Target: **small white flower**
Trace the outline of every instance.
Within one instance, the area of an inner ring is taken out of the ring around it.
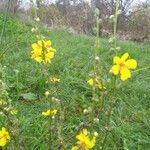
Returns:
[[[32,32],[36,32],[38,30],[36,28],[32,28],[31,31]]]
[[[86,110],[85,108],[83,111],[84,114],[87,114],[88,112],[87,108]]]
[[[100,59],[98,55],[97,57],[96,55],[95,60],[99,60]]]
[[[37,17],[36,16],[35,21],[39,22],[41,20],[39,19],[41,18]]]
[[[0,115],[3,116],[4,116],[4,114],[1,110]]]
[[[115,40],[114,39],[112,36],[111,38],[109,38],[108,42],[111,43]]]
[[[40,36],[38,35],[35,36],[37,37],[35,38],[40,39]]]
[[[55,116],[52,116],[52,119],[55,119]]]
[[[121,47],[117,47],[116,50],[120,51],[121,49]]]
[[[52,97],[52,101],[55,102],[60,103],[60,100],[58,98]]]
[[[111,19],[115,18],[114,17],[114,15],[112,15],[108,18]]]
[[[97,123],[99,123],[99,118],[94,118],[94,122]]]
[[[98,134],[95,130],[94,135],[96,138],[98,135]]]
[[[45,96],[49,96],[50,94],[49,90],[48,92],[47,90],[45,93]]]
[[[117,15],[120,15],[121,14],[121,10],[118,10],[117,13]]]

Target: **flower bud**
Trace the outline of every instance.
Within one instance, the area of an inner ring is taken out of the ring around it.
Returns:
[[[45,96],[49,96],[50,94],[49,90],[48,92],[47,90],[45,93]]]
[[[99,60],[100,59],[98,55],[97,57],[96,55],[95,60]]]
[[[100,12],[98,8],[95,9],[95,14],[99,16]]]
[[[94,135],[96,138],[98,135],[98,134],[95,130]]]
[[[32,32],[36,32],[38,30],[36,28],[32,28],[31,31]]]
[[[41,20],[39,19],[41,18],[37,17],[36,16],[35,21],[39,22]]]
[[[94,122],[97,123],[99,123],[99,118],[94,118]]]
[[[114,19],[114,15],[112,15],[108,18],[110,19]]]
[[[88,112],[88,109],[84,109],[83,112],[85,114],[89,113]]]

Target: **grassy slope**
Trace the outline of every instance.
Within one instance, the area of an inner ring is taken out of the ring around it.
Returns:
[[[24,138],[27,144],[28,149],[38,149],[45,150],[46,145],[44,141],[46,137],[45,137],[44,133],[46,133],[46,120],[41,117],[40,113],[49,107],[43,103],[43,97],[45,90],[43,77],[40,71],[40,66],[30,59],[31,43],[35,42],[36,40],[34,36],[30,31],[31,27],[27,26],[16,21],[9,20],[7,27],[6,42],[1,47],[0,52],[7,50],[4,56],[1,60],[1,63],[6,66],[5,73],[5,79],[10,88],[9,89],[10,96],[20,113],[18,115],[20,124],[22,126]],[[56,75],[61,77],[61,83],[52,89],[58,91],[53,95],[61,99],[63,104],[65,113],[64,130],[66,137],[74,136],[74,131],[76,131],[76,127],[84,120],[82,112],[83,109],[90,105],[91,92],[91,88],[87,85],[86,81],[88,78],[88,74],[92,68],[92,50],[94,43],[94,38],[92,37],[81,35],[77,35],[57,30],[49,31],[43,31],[45,36],[53,41],[53,45],[57,50],[56,56],[48,69],[50,76]],[[113,114],[112,121],[113,130],[105,149],[122,149],[120,143],[124,142],[124,148],[127,148],[131,150],[148,150],[150,146],[150,80],[149,76],[150,76],[149,70],[132,74],[133,78],[123,83],[117,94],[119,100]],[[139,44],[131,42],[118,42],[122,49],[119,54],[121,54],[128,51],[131,57],[138,60],[139,67],[150,65],[150,45]],[[110,78],[109,70],[111,66],[111,61],[112,57],[110,51],[111,45],[105,40],[101,40],[102,49],[100,53],[103,59],[103,66],[104,70],[103,75],[105,79]],[[30,92],[37,94],[39,99],[31,101],[25,100],[19,97],[19,94]],[[19,82],[17,85],[15,70],[19,70]],[[74,137],[67,143],[73,144],[75,137]],[[100,134],[105,131],[102,127]],[[97,143],[97,150],[100,149]],[[0,22],[0,27],[2,27],[2,22]],[[55,148],[52,150],[56,150],[60,148]],[[108,80],[104,81],[108,84]],[[57,142],[52,143],[57,145]],[[17,92],[17,86],[19,92]],[[98,141],[99,144],[102,141]]]

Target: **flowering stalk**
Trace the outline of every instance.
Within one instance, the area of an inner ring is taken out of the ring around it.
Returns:
[[[101,150],[104,150],[106,142],[107,142],[107,138],[110,130],[110,121],[112,114],[113,108],[116,100],[113,100],[111,103],[110,107],[108,111],[106,125],[105,124],[106,130],[103,140]],[[115,18],[113,18],[114,24],[114,29],[113,27],[114,33],[113,31],[114,36],[113,34],[114,38],[113,36],[114,42],[114,48],[116,55],[117,53],[117,28],[118,18],[119,12],[118,14],[119,8],[119,0],[116,0],[116,4],[115,13],[113,17]],[[115,77],[112,83],[113,91],[112,89],[113,94],[115,94],[116,84],[116,77]]]
[[[100,30],[100,23],[99,16],[100,14],[98,9],[96,9],[96,35],[95,44],[94,59],[94,76],[93,91],[93,99],[96,99],[96,89],[97,87],[100,92],[100,101],[99,99],[100,105],[100,110],[101,112],[104,106],[104,93],[105,89],[101,75],[101,68],[98,66],[101,66],[100,61],[100,59],[98,55],[98,50],[100,50],[100,36],[99,38]]]
[[[118,52],[116,51],[117,45],[117,28],[118,18],[119,12],[118,14],[119,8],[119,0],[116,0],[116,5],[114,19],[114,44],[115,52]]]
[[[48,69],[48,64],[50,63],[54,56],[54,52],[57,51],[53,48],[52,47],[52,42],[49,40],[45,40],[41,34],[37,27],[36,28],[32,28],[31,31],[36,33],[37,34],[36,36],[38,40],[37,42],[32,44],[32,48],[31,57],[33,59],[37,62],[41,64],[42,64],[41,73],[42,71],[42,79],[44,76],[44,81],[46,78],[47,82],[49,78]],[[42,112],[42,115],[48,117],[48,139],[47,143],[48,145],[48,149],[51,150],[52,148],[52,130],[53,120],[55,117],[56,112],[57,114],[57,110],[51,110],[52,102],[52,101],[48,99],[50,98],[49,95],[50,94],[47,90],[47,92],[45,92],[46,97],[45,101],[46,105],[48,103],[50,109],[45,112]],[[36,17],[35,21],[38,22],[41,20],[37,17],[37,13],[35,9],[35,15]],[[44,84],[42,84],[42,87],[45,91],[46,80]]]
[[[17,100],[19,97],[19,71],[17,70],[15,70],[16,78],[16,84],[17,96]]]
[[[54,103],[56,108],[58,108],[59,112],[59,115],[55,121],[55,126],[57,126],[57,130],[58,128],[57,133],[58,137],[57,135],[60,144],[59,145],[59,149],[66,149],[66,145],[63,137],[63,127],[64,117],[64,113],[62,109],[63,107],[60,99],[59,99],[52,97],[53,103]]]
[[[93,61],[94,67],[94,80],[95,80],[97,75],[97,62],[95,58],[97,57],[99,48],[100,47],[99,44],[100,43],[99,38],[99,26],[100,28],[99,19],[99,12],[100,14],[99,9],[96,9],[95,16],[96,14],[96,37],[95,41],[94,56],[94,63]],[[95,81],[94,82],[93,87],[93,101],[95,99],[96,95],[96,86]]]
[[[120,15],[119,6],[119,0],[116,0],[115,14],[113,15],[113,19],[114,27],[113,25],[114,29],[113,27],[113,33],[114,47],[114,51],[117,56],[118,51],[117,46],[117,32],[118,18],[119,13]],[[115,76],[113,81],[112,79],[113,89],[117,88],[116,87],[116,78]]]
[[[109,109],[108,113],[105,127],[106,127],[106,131],[105,135],[103,139],[101,150],[105,150],[104,149],[107,139],[110,129],[109,130],[110,126],[110,121],[112,113],[114,103],[112,103]]]
[[[89,118],[89,122],[92,123],[95,115],[94,110],[95,110],[94,106],[95,108],[95,102],[93,101],[97,101],[96,89],[97,87],[96,83],[96,79],[98,75],[98,71],[97,60],[94,58],[98,57],[99,59],[98,55],[98,51],[100,46],[99,45],[99,25],[100,27],[99,20],[99,9],[97,9],[95,10],[96,24],[96,34],[95,43],[94,52],[93,67],[93,73],[92,77],[88,82],[88,84],[92,86],[92,101],[93,99],[91,106],[91,110],[93,111],[90,111]]]

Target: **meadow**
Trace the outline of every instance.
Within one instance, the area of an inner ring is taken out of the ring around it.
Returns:
[[[88,117],[83,111],[91,106],[92,93],[92,89],[87,82],[90,78],[89,74],[93,68],[93,53],[95,40],[94,36],[71,33],[60,29],[46,29],[41,26],[39,27],[44,37],[51,40],[53,46],[56,50],[55,56],[51,63],[47,67],[47,73],[49,78],[56,77],[60,79],[60,82],[55,84],[50,83],[44,75],[42,70],[43,66],[32,59],[31,58],[31,44],[37,41],[35,35],[31,32],[32,24],[25,24],[18,21],[12,17],[9,17],[6,28],[6,33],[3,39],[0,50],[1,72],[1,79],[7,86],[7,91],[12,104],[18,111],[16,115],[17,119],[17,125],[15,124],[14,128],[19,128],[18,140],[20,144],[19,148],[12,148],[14,143],[10,140],[4,149],[16,149],[39,150],[44,150],[48,149],[48,143],[46,142],[48,138],[47,130],[49,121],[41,115],[42,112],[47,110],[51,104],[49,103],[50,99],[59,99],[60,101],[61,111],[63,114],[61,119],[56,118],[56,120],[52,122],[51,143],[51,150],[65,150],[61,146],[58,136],[60,133],[57,127],[61,128],[61,134],[66,150],[69,150],[74,145],[76,141],[75,137],[79,130],[84,127],[89,128],[98,132],[98,136],[96,142],[96,146],[92,149],[100,150],[105,133],[108,129],[105,125],[107,112],[111,103],[108,99],[112,99],[114,95],[109,95],[104,102],[106,106],[103,113],[98,117],[99,121],[95,123],[89,124]],[[117,99],[111,115],[109,132],[104,150],[150,150],[150,72],[147,68],[147,70],[136,71],[132,73],[132,78],[126,81],[119,82],[115,96]],[[126,52],[130,53],[130,57],[136,59],[138,63],[138,69],[150,65],[150,44],[138,43],[127,41],[118,41],[118,44],[121,48],[119,52],[120,56]],[[105,94],[110,93],[109,87],[111,86],[111,82],[112,74],[109,72],[112,65],[112,50],[111,52],[112,43],[108,43],[108,39],[100,39],[100,50],[98,51],[98,55],[101,62],[99,66],[102,70],[101,75],[104,81],[106,89]],[[2,116],[0,120],[0,127],[6,126],[6,121]],[[0,30],[2,27],[2,14],[0,17]],[[47,97],[44,95],[47,90],[51,94]],[[57,108],[57,103],[53,105]]]

